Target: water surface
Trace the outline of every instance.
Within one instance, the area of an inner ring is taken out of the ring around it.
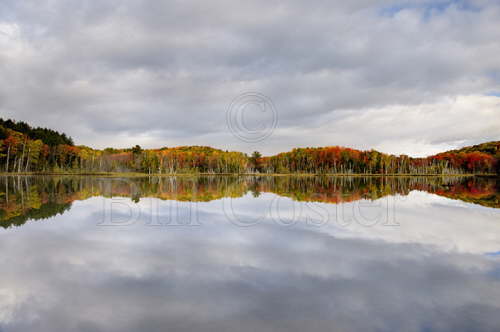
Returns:
[[[362,331],[497,331],[500,325],[500,196],[498,179],[464,178],[380,178],[289,177],[109,178],[87,177],[12,177],[0,177],[0,313],[0,331]]]

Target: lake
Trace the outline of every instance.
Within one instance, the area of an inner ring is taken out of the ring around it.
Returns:
[[[118,178],[85,177],[8,176],[0,179],[0,331],[301,331],[498,331],[500,327],[500,180],[495,178],[415,177],[410,178],[289,176],[270,177],[230,176]]]

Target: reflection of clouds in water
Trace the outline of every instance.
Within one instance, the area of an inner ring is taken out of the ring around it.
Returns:
[[[268,218],[256,227],[240,228],[229,223],[221,211],[222,201],[197,204],[202,227],[149,227],[144,224],[149,215],[142,213],[140,221],[129,227],[97,227],[95,218],[102,210],[102,199],[95,198],[75,203],[70,211],[47,222],[26,224],[23,228],[2,231],[0,269],[1,327],[10,331],[38,330],[43,331],[105,331],[223,330],[254,331],[397,330],[418,331],[424,328],[436,330],[492,330],[500,324],[499,310],[500,284],[497,258],[471,254],[488,248],[492,242],[478,243],[487,238],[481,231],[490,231],[490,242],[495,233],[491,223],[499,218],[480,209],[446,209],[446,200],[418,193],[411,195],[398,209],[400,228],[326,227],[319,228],[300,224],[284,228]],[[243,198],[241,206],[257,212],[267,204],[270,195],[254,200]],[[471,248],[471,253],[437,250],[450,246],[446,241],[453,241],[461,249]],[[476,241],[464,236],[474,228]],[[163,215],[169,211],[160,204],[158,214]],[[146,210],[149,198],[137,204]],[[183,202],[181,210],[192,203]],[[446,234],[438,233],[447,225]],[[430,240],[425,237],[429,234],[436,234]]]
[[[381,240],[393,243],[415,243],[434,246],[440,249],[470,253],[481,253],[498,251],[500,247],[500,210],[477,206],[418,191],[413,191],[407,196],[390,196],[372,201],[362,200],[354,202],[334,205],[314,202],[305,203],[295,202],[285,197],[279,198],[286,204],[280,204],[279,212],[269,213],[271,209],[276,208],[271,203],[273,195],[268,195],[268,200],[233,200],[232,206],[235,215],[244,216],[251,216],[256,213],[263,215],[279,215],[281,219],[299,220],[293,227],[304,227],[330,234],[337,238],[351,238]],[[314,227],[304,221],[309,220],[322,222],[327,219],[326,225],[319,227]],[[278,224],[275,219],[268,218],[262,222]],[[297,219],[297,210],[301,211],[301,217]],[[398,226],[388,226],[396,223]],[[297,208],[302,205],[301,209]]]

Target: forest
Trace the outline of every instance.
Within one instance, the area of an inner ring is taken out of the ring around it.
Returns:
[[[263,156],[257,151],[250,155],[240,152],[228,151],[202,146],[165,147],[158,149],[142,149],[139,145],[126,149],[107,148],[100,150],[81,145],[75,145],[71,137],[48,128],[32,127],[26,123],[0,119],[0,171],[7,173],[85,173],[134,172],[150,174],[179,174],[188,173],[211,174],[333,174],[396,175],[400,174],[417,175],[500,174],[500,141],[490,142],[441,153],[423,158],[415,158],[405,155],[392,155],[373,150],[363,151],[339,146],[312,148],[299,148],[272,156]]]

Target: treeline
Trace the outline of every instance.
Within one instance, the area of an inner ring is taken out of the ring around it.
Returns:
[[[17,122],[9,119],[8,120],[4,120],[0,118],[0,139],[6,139],[8,134],[5,129],[10,129],[16,132],[23,134],[31,140],[41,140],[45,144],[49,146],[66,145],[74,146],[72,138],[67,136],[63,133],[60,133],[54,130],[47,128],[38,127],[34,128],[26,123],[21,121]]]
[[[444,174],[483,174],[500,173],[500,142],[492,142],[488,145],[495,154],[473,150],[467,151],[447,152],[425,158],[414,158],[404,155],[397,156],[382,153],[374,150],[364,151],[341,147],[307,148],[294,149],[290,152],[282,153],[269,157],[256,156],[254,168],[260,172],[269,173],[297,173],[330,174],[417,174],[421,175]]]
[[[341,147],[301,148],[264,158],[258,151],[249,156],[243,153],[227,151],[201,146],[191,146],[155,149],[143,149],[139,146],[127,149],[116,149],[110,148],[99,150],[84,146],[75,146],[71,138],[56,131],[44,128],[32,128],[27,123],[0,119],[0,171],[20,173],[25,172],[45,172],[84,173],[107,172],[139,172],[151,174],[203,173],[210,174],[274,173],[283,174],[305,173],[314,174],[379,174],[383,175],[400,174],[428,175],[437,174],[500,174],[500,141],[486,143],[453,151],[449,151],[425,158],[414,158],[404,155],[397,156],[382,153],[374,150],[364,151]]]
[[[166,148],[151,150],[144,150],[139,146],[129,149],[116,149],[110,148],[99,150],[84,146],[74,146],[72,139],[63,134],[44,128],[33,128],[23,122],[5,121],[0,118],[0,171],[12,173],[35,172],[131,172],[158,173],[243,173],[247,171],[248,159],[245,154],[198,146],[188,147]]]

